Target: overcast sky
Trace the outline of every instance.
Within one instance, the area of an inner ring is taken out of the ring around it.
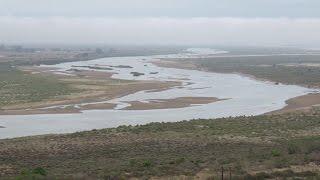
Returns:
[[[297,46],[320,47],[320,0],[315,0],[0,0],[0,43],[78,43],[133,44],[172,44],[235,45],[280,45]]]

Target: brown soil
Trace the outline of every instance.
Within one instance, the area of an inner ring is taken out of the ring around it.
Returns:
[[[276,114],[281,113],[292,112],[298,110],[307,110],[311,108],[313,106],[320,105],[320,94],[318,93],[311,93],[309,94],[293,98],[286,101],[287,105],[287,106],[279,110],[268,113],[269,114]]]
[[[154,99],[149,101],[149,103],[141,102],[139,101],[127,102],[131,104],[132,105],[124,109],[128,110],[141,110],[158,109],[162,109],[181,108],[188,107],[192,105],[199,104],[207,104],[222,100],[214,97],[178,97],[180,98],[170,99]]]
[[[82,104],[81,109],[87,109],[85,110],[94,109],[98,110],[103,109],[112,109],[116,107],[116,104],[106,103],[99,103],[95,104],[91,104],[83,105]]]

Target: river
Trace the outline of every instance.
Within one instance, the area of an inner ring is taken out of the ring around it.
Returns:
[[[293,85],[286,85],[282,84],[276,85],[272,82],[260,81],[247,77],[236,74],[223,74],[193,70],[170,68],[159,67],[151,63],[152,61],[163,58],[172,57],[178,58],[199,57],[205,57],[215,54],[227,52],[207,49],[193,49],[186,52],[174,55],[141,56],[137,57],[115,57],[105,58],[87,61],[63,63],[49,66],[58,69],[63,72],[75,67],[80,70],[83,69],[88,69],[88,66],[101,67],[114,67],[111,69],[101,68],[95,70],[117,73],[112,76],[116,79],[137,80],[180,81],[183,85],[166,90],[154,92],[152,91],[142,91],[109,101],[118,105],[115,109],[107,110],[88,110],[78,114],[52,114],[30,115],[6,115],[0,116],[0,125],[6,128],[0,128],[0,139],[34,135],[65,133],[96,129],[116,127],[122,125],[131,125],[144,124],[152,122],[174,122],[178,121],[202,118],[214,118],[245,115],[257,115],[283,108],[286,104],[285,101],[291,98],[307,94],[315,90]],[[140,101],[147,102],[151,99],[170,99],[179,97],[214,97],[227,100],[201,105],[194,105],[189,107],[172,109],[132,110],[123,110],[123,108],[130,105],[126,101]],[[138,76],[133,76],[130,72],[135,72],[144,73],[144,75]],[[132,67],[130,68],[115,68],[123,65]]]

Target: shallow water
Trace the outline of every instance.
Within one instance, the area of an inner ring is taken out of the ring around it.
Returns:
[[[73,67],[76,66],[88,66],[103,67],[123,65],[128,65],[133,68],[118,68],[112,67],[113,70],[97,70],[118,73],[112,76],[117,79],[138,80],[179,81],[184,85],[159,92],[142,91],[126,96],[108,101],[109,102],[118,104],[118,108],[111,110],[92,110],[84,111],[80,114],[25,115],[20,115],[0,116],[0,126],[7,127],[0,129],[0,138],[9,138],[22,136],[46,134],[57,133],[69,133],[79,131],[115,127],[122,125],[129,125],[144,124],[152,122],[170,122],[202,118],[213,118],[243,115],[256,115],[261,114],[279,109],[285,106],[285,100],[306,94],[314,90],[298,86],[290,85],[275,85],[274,83],[258,81],[253,79],[235,74],[222,74],[192,70],[157,67],[150,62],[160,58],[169,57],[182,57],[209,56],[215,53],[225,53],[225,51],[215,51],[195,49],[192,53],[182,53],[177,55],[157,56],[126,57],[106,58],[88,61],[64,63],[51,66],[49,67],[58,67],[60,72],[67,72],[68,69],[89,69],[84,67]],[[138,110],[120,110],[124,107],[129,106],[125,101],[141,101],[146,102],[151,99],[168,99],[182,97],[193,97],[215,97],[228,100],[221,101],[203,105],[195,105],[190,107],[174,109]],[[135,78],[134,77],[130,72],[138,72],[146,74]],[[154,75],[152,72],[158,72]]]

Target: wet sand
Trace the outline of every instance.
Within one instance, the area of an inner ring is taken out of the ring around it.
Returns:
[[[207,104],[223,100],[224,99],[220,99],[213,97],[179,97],[181,98],[169,99],[155,99],[151,100],[148,102],[142,102],[138,101],[128,102],[126,102],[132,105],[130,106],[125,108],[125,110],[142,110],[159,109],[163,109],[180,108],[189,107],[193,105],[196,105]]]
[[[94,104],[90,104],[82,105],[80,106],[81,110],[88,110],[93,109],[97,110],[108,109],[114,109],[116,106],[116,104],[106,103],[96,103]]]
[[[311,108],[313,107],[311,106],[320,106],[320,94],[318,93],[311,93],[306,95],[293,98],[286,101],[287,106],[279,110],[277,110],[266,114],[276,114],[292,112],[299,110],[307,110]]]

